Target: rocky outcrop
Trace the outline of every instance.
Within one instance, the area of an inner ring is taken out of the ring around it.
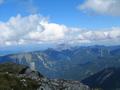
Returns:
[[[46,78],[42,78],[44,79],[40,79],[42,80],[38,83],[40,83],[40,87],[36,90],[90,90],[90,88],[88,86],[84,85],[81,83],[77,81],[63,80],[53,79],[55,80],[50,80]]]
[[[34,71],[32,70],[28,67],[21,65],[13,63],[7,63],[3,64],[0,64],[0,82],[5,82],[1,84],[0,85],[0,90],[6,90],[6,87],[8,87],[7,90],[90,90],[88,86],[86,85],[84,85],[78,81],[67,80],[53,79],[49,79],[45,77],[37,71]],[[5,84],[8,83],[7,85]]]
[[[62,80],[58,79],[49,79],[42,76],[44,75],[42,75],[37,71],[33,71],[29,68],[27,67],[25,68],[24,68],[20,71],[19,76],[19,77],[23,77],[30,78],[37,81],[39,86],[40,87],[36,90],[90,90],[88,86],[83,84],[78,81],[66,80],[64,80],[60,79]]]
[[[30,67],[26,67],[24,68],[19,72],[19,76],[22,75],[20,76],[28,77],[32,79],[38,80],[39,78],[43,78],[43,75],[38,72],[39,71],[34,71],[29,68]]]

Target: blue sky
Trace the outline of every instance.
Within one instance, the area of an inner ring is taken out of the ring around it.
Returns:
[[[93,30],[96,29],[105,28],[116,27],[120,26],[120,21],[119,23],[120,17],[118,16],[104,15],[85,13],[81,10],[78,10],[78,5],[83,4],[85,0],[52,0],[53,1],[47,0],[5,0],[5,2],[1,5],[0,6],[0,21],[7,21],[10,17],[15,16],[18,14],[21,14],[22,16],[26,16],[30,14],[34,14],[28,10],[26,9],[33,8],[37,10],[33,13],[38,13],[44,16],[49,17],[50,17],[50,21],[56,23],[60,24],[64,24],[71,27],[79,27],[93,29]]]
[[[27,46],[30,47],[36,47],[35,50],[39,46],[43,47],[45,45],[45,47],[50,47],[55,46],[60,44],[79,45],[91,45],[98,44],[109,45],[120,44],[120,0],[58,0],[6,0],[0,0],[0,47],[3,52],[5,48],[6,47],[15,47],[15,48]]]

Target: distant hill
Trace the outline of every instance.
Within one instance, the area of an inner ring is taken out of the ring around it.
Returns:
[[[81,81],[85,84],[88,85],[92,88],[100,88],[104,90],[119,90],[120,88],[120,68],[116,68],[112,67],[114,68],[110,67],[112,68],[107,68],[89,77]]]
[[[17,54],[13,54],[2,56],[0,56],[0,63],[5,62],[12,62],[20,64],[26,65],[33,68],[33,67],[37,70],[41,72],[44,76],[51,78],[67,79],[74,80],[81,80],[89,76],[94,74],[99,71],[103,70],[104,68],[113,67],[120,67],[120,46],[99,46],[95,45],[93,46],[85,46],[73,47],[66,49],[57,48],[55,49],[50,48],[46,50],[42,51],[26,52]]]

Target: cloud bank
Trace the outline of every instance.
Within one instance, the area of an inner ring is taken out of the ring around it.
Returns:
[[[57,44],[63,43],[72,44],[90,43],[105,41],[110,41],[110,42],[114,40],[120,40],[120,28],[118,27],[111,28],[107,30],[94,30],[96,31],[90,30],[84,30],[81,28],[76,28],[68,27],[64,25],[49,22],[49,20],[45,17],[43,17],[37,14],[33,14],[35,15],[31,15],[23,17],[20,15],[15,16],[17,17],[11,17],[8,21],[4,22],[0,22],[0,46],[16,45],[33,44],[33,43],[38,44],[52,43]]]
[[[84,0],[86,1],[82,4],[78,6],[80,7],[77,7],[81,10],[88,11],[89,12],[93,12],[101,14],[105,14],[110,15],[120,16],[120,0]]]

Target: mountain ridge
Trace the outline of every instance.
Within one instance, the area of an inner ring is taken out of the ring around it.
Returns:
[[[120,67],[118,68],[112,67],[108,67],[110,68],[106,68],[102,70],[101,71],[96,73],[93,75],[92,75],[81,81],[83,83],[90,86],[92,88],[97,88],[95,87],[100,88],[104,90],[116,90],[120,89],[120,77],[119,79],[120,73]]]
[[[2,56],[0,58],[0,62],[7,62],[7,61],[25,65],[30,66],[31,66],[31,62],[32,63],[36,64],[34,65],[36,69],[36,70],[40,71],[44,76],[51,78],[69,79],[76,80],[81,80],[103,69],[109,67],[116,66],[114,67],[119,67],[120,65],[120,59],[119,61],[120,55],[120,46],[98,46],[97,45],[93,46],[75,47],[70,49],[66,49],[61,51],[58,50],[57,52],[55,49],[48,49],[44,51],[24,52],[26,53],[24,53],[14,54]],[[77,75],[76,76],[76,77],[73,76]],[[72,71],[73,73],[70,72]],[[117,49],[117,53],[116,51]]]

